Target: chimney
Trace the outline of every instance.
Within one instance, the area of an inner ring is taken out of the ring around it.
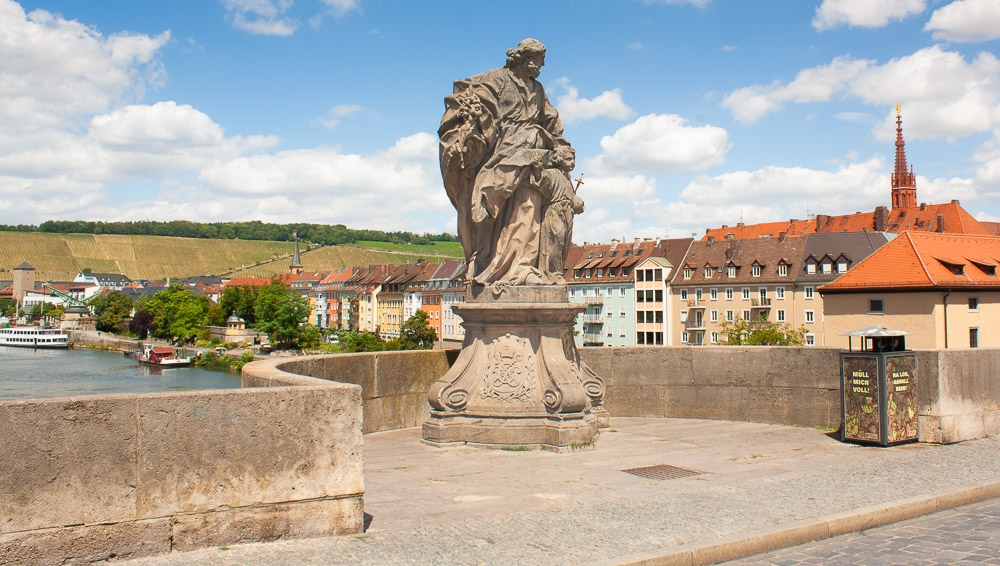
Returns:
[[[634,237],[634,241],[633,246],[637,246],[640,244],[641,240],[641,238],[637,238],[639,237],[635,238]]]
[[[927,204],[925,203],[921,203],[920,205],[920,209],[921,211],[925,211],[927,207]]]
[[[779,242],[783,242],[785,239],[787,235],[787,232],[783,231],[782,231],[780,232],[779,233],[778,240]]]
[[[744,223],[742,222],[738,222],[736,226],[738,228],[740,228],[744,227]]]
[[[889,217],[888,210],[885,206],[877,206],[874,213],[874,231],[883,232],[887,230]]]
[[[816,231],[817,233],[825,231],[829,223],[830,215],[818,214],[816,216]]]
[[[584,241],[583,246],[584,247],[586,247],[590,245],[591,244],[587,241]]]
[[[944,217],[942,214],[938,214],[937,217],[937,227],[936,232],[940,233],[944,233],[945,231],[944,221]]]
[[[951,202],[953,204],[958,205],[960,204],[958,199],[952,199]]]
[[[611,242],[611,249],[615,249],[620,242],[618,239],[612,239]]]
[[[706,247],[711,247],[715,240],[715,237],[713,236],[709,236],[707,239]]]
[[[726,229],[729,227],[726,225],[722,225],[721,227],[722,229]]]

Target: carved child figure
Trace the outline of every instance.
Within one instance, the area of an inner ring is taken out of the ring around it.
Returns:
[[[565,284],[562,275],[568,250],[571,244],[574,215],[582,213],[584,209],[584,202],[576,193],[570,173],[575,167],[575,152],[571,146],[561,146],[550,152],[542,174],[542,180],[540,188],[545,204],[540,230],[539,269],[553,277],[556,283]]]

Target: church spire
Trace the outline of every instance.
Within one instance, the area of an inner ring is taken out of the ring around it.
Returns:
[[[907,170],[905,150],[905,144],[903,139],[901,121],[901,105],[897,103],[896,108],[896,121],[897,125],[895,147],[895,165],[892,177],[891,201],[893,209],[900,208],[911,208],[917,206],[916,189],[916,179],[912,166]]]
[[[289,267],[290,272],[296,274],[300,274],[303,270],[303,266],[300,259],[299,244],[297,235],[297,231],[293,231],[294,245],[294,252],[292,261]]]

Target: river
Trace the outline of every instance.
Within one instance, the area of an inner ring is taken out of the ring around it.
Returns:
[[[139,365],[134,359],[125,358],[123,354],[88,350],[40,350],[0,346],[0,400],[121,393],[138,393],[211,389],[228,389],[241,387],[239,374],[203,370],[198,368],[163,368]]]

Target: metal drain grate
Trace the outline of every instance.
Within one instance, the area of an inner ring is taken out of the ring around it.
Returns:
[[[621,471],[648,479],[663,480],[676,479],[693,476],[702,475],[703,472],[688,469],[664,464],[627,469]]]

